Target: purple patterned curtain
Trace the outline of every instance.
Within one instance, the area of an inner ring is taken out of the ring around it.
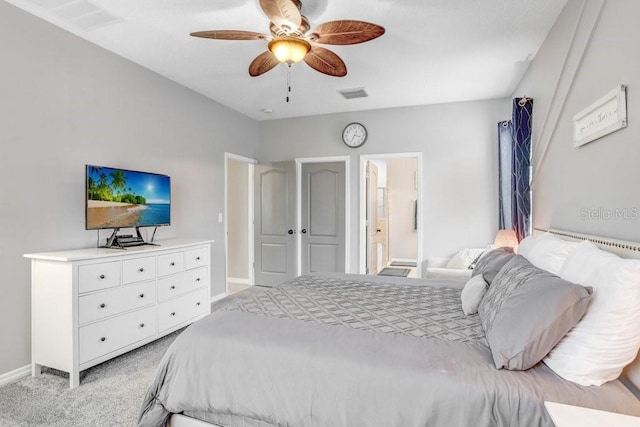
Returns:
[[[513,229],[520,241],[530,233],[531,217],[530,176],[533,102],[532,98],[515,98],[513,101],[512,120],[498,123],[499,136],[499,224],[501,229]]]

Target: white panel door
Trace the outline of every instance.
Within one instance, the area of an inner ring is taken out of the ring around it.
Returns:
[[[255,169],[254,202],[255,258],[255,285],[273,286],[295,277],[295,163],[292,161],[269,164],[256,164]]]

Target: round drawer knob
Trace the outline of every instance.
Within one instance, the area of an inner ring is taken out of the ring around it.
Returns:
[[[144,272],[144,268],[141,267],[138,271],[141,273]]]
[[[171,262],[170,265],[171,266],[175,266],[175,262]]]
[[[106,307],[106,304],[105,303],[101,303],[99,306],[100,309],[101,307],[101,309]]]
[[[199,256],[194,259],[197,261],[199,261],[201,258]]]
[[[169,289],[174,290],[175,289],[175,285],[173,285],[169,287],[171,288]]]
[[[144,322],[143,324],[142,322],[139,326],[141,327],[139,328],[144,328],[145,326]]]
[[[171,312],[171,316],[175,316],[176,314],[176,312]]]
[[[196,278],[196,282],[199,282],[201,280],[198,276],[198,278]]]
[[[99,279],[105,279],[106,276],[103,274],[102,273],[99,277]]]
[[[143,293],[142,292],[139,296],[140,298],[144,298],[145,294]]]
[[[198,302],[197,301],[196,306],[200,306],[201,304],[202,303]]]
[[[105,342],[106,341],[106,337],[101,337],[100,340],[101,342]]]

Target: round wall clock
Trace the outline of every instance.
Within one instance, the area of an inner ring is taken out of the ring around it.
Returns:
[[[342,140],[348,147],[352,148],[356,148],[362,146],[366,142],[367,138],[367,130],[365,126],[360,123],[355,122],[347,125],[344,129],[342,135]]]

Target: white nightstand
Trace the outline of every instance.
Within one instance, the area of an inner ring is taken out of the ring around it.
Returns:
[[[636,417],[632,416],[592,409],[545,401],[544,404],[556,427],[600,427],[605,426],[628,427],[640,427],[640,417]]]

